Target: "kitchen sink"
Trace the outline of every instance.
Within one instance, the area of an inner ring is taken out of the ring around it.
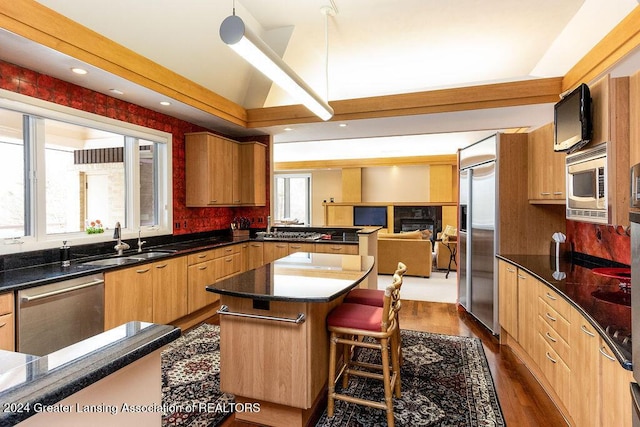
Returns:
[[[129,257],[119,257],[117,258],[111,258],[101,259],[83,262],[82,265],[105,266],[113,266],[122,265],[136,262],[141,260]]]
[[[150,251],[148,252],[143,252],[128,256],[125,258],[140,260],[144,260],[153,258],[161,256],[169,255],[171,252],[167,251]]]

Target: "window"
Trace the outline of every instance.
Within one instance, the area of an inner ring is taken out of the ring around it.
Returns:
[[[121,222],[124,238],[128,232],[132,238],[141,230],[147,235],[171,234],[171,135],[161,132],[81,112],[62,112],[66,107],[47,109],[37,105],[0,100],[0,178],[4,184],[0,188],[0,238],[6,239],[2,252],[10,252],[6,243],[23,243],[21,250],[51,247],[65,239],[77,244],[112,239],[112,235],[104,230],[113,228],[116,222]]]
[[[278,174],[274,176],[275,180],[275,201],[274,214],[276,223],[286,221],[297,220],[297,222],[311,225],[310,203],[311,183],[311,176],[307,174],[288,175]]]

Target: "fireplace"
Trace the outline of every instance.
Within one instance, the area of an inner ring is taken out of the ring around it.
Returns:
[[[393,225],[395,233],[418,230],[430,230],[433,234],[432,239],[435,239],[436,234],[442,230],[442,206],[394,206],[394,223]]]

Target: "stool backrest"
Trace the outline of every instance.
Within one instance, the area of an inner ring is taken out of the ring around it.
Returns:
[[[395,274],[398,274],[401,278],[405,274],[407,270],[407,266],[403,263],[402,262],[398,262],[397,268],[395,272]]]
[[[382,314],[383,316],[381,324],[381,331],[385,332],[397,326],[397,314],[400,308],[400,302],[399,293],[402,282],[402,278],[399,274],[394,274],[392,283],[386,287],[384,295],[383,311]]]

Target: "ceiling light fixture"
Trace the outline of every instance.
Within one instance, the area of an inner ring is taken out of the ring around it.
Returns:
[[[160,104],[164,106],[170,106],[171,104],[170,102],[166,101],[161,101]]]
[[[325,121],[331,119],[334,112],[331,106],[311,89],[270,47],[266,43],[249,31],[240,17],[236,16],[234,6],[233,15],[225,18],[220,27],[220,36],[222,40],[254,67],[295,98],[312,112]]]
[[[124,93],[124,92],[118,89],[113,88],[108,90],[110,91],[110,92],[117,95],[123,95]]]
[[[72,70],[71,71],[76,74],[81,75],[85,75],[88,73],[87,70],[81,68],[75,67],[70,69]]]

